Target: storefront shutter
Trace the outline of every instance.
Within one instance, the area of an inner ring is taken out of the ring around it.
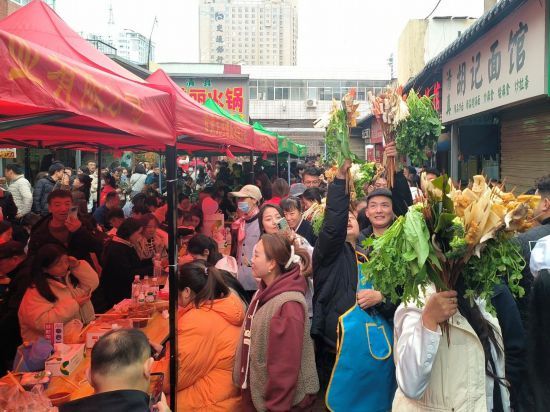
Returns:
[[[535,179],[550,173],[550,103],[544,102],[535,102],[524,108],[510,110],[501,114],[501,175],[505,182],[508,190],[516,187],[515,193],[520,194],[533,186]]]

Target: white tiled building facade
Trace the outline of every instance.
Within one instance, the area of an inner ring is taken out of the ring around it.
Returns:
[[[200,20],[200,63],[235,64],[264,65],[297,65],[298,22],[297,9],[297,0],[200,0],[199,12]]]

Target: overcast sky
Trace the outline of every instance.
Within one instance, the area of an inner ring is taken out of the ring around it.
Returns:
[[[425,18],[432,10],[439,0],[299,0],[299,14],[298,65],[308,67],[345,67],[372,68],[374,73],[387,68],[387,58],[397,49],[397,40],[408,19]],[[152,39],[156,44],[156,62],[198,62],[199,55],[198,44],[198,0],[57,0],[57,12],[75,31],[100,32],[106,30],[109,14],[109,5],[112,3],[116,27],[134,29],[148,37],[155,17],[159,18]],[[442,0],[433,16],[464,16],[479,17],[483,12],[483,0]]]

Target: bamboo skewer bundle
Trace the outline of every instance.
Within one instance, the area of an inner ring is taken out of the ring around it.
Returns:
[[[408,107],[402,96],[402,86],[395,89],[388,87],[385,92],[375,97],[371,92],[367,93],[372,112],[380,126],[382,130],[385,145],[395,141],[395,131],[399,123],[407,118],[409,115]],[[396,164],[395,157],[387,157],[385,163],[389,187],[393,187],[394,181],[393,181],[396,170]]]

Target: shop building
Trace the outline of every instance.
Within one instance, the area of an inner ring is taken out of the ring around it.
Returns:
[[[492,179],[504,180],[508,189],[516,188],[516,194],[533,187],[534,179],[550,172],[550,110],[548,82],[548,5],[546,1],[530,0],[501,0],[445,50],[427,64],[421,73],[406,85],[406,90],[411,88],[420,89],[435,79],[441,83],[441,116],[448,135],[444,134],[438,146],[437,164],[440,169],[448,169],[453,178],[467,184],[473,175],[482,173]]]

